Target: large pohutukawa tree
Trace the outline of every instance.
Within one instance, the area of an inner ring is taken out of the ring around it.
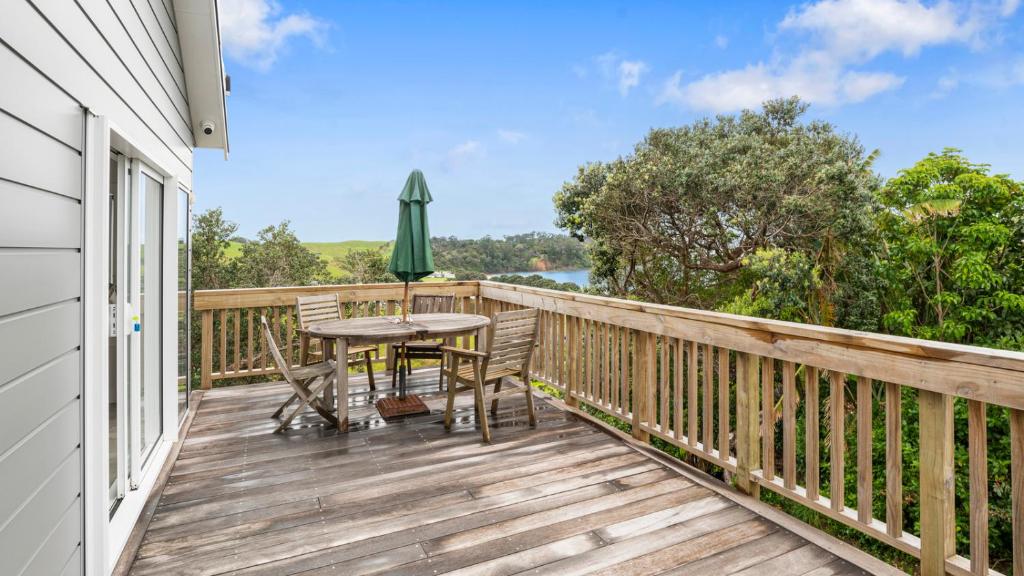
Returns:
[[[879,180],[870,168],[871,158],[854,137],[838,133],[830,123],[803,120],[808,105],[792,98],[765,102],[761,111],[701,120],[687,126],[652,130],[630,156],[608,163],[587,165],[554,196],[559,225],[577,236],[591,238],[591,253],[597,284],[610,293],[667,303],[715,309],[750,288],[738,282],[745,260],[766,247],[806,253],[820,270],[822,288],[841,293],[848,245],[870,237],[872,196]]]

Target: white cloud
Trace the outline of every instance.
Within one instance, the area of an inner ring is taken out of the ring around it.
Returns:
[[[517,144],[523,140],[528,136],[522,132],[512,130],[498,129],[497,133],[500,139],[511,144]]]
[[[641,61],[630,61],[622,60],[618,66],[618,87],[621,96],[626,97],[630,90],[638,85],[641,77],[648,69],[647,64]]]
[[[1000,7],[1000,15],[1003,17],[1009,17],[1013,15],[1020,6],[1020,0],[1003,0]]]
[[[917,0],[823,0],[816,3],[802,6],[800,10],[790,12],[779,26],[781,30],[801,30],[817,35],[824,46],[835,58],[850,61],[860,61],[872,58],[884,52],[897,51],[906,56],[916,55],[923,47],[954,42],[967,42],[979,31],[980,21],[965,14],[953,4],[943,1],[928,7]]]
[[[621,96],[626,97],[631,90],[639,85],[641,78],[649,69],[648,64],[640,60],[627,60],[614,51],[611,51],[593,58],[596,66],[602,77],[610,82],[614,82],[617,86]],[[582,78],[586,77],[585,69],[574,69],[577,77]]]
[[[447,153],[443,165],[444,169],[449,171],[457,169],[463,166],[471,160],[483,157],[485,153],[485,149],[479,141],[470,139],[450,149]]]
[[[838,105],[863,101],[875,95],[899,88],[905,79],[891,72],[862,70],[873,60],[884,53],[894,52],[911,58],[927,47],[955,43],[977,45],[981,34],[991,23],[990,10],[960,8],[944,0],[931,5],[924,5],[918,0],[819,0],[792,10],[779,24],[780,33],[804,33],[806,37],[789,56],[782,52],[769,62],[752,63],[743,68],[712,73],[685,82],[678,72],[666,81],[658,98],[660,103],[672,103],[693,109],[722,112],[756,107],[766,99],[796,95],[809,102],[826,105]],[[1020,0],[1004,0],[1003,12],[1007,11],[1006,2],[1016,3]]]
[[[291,37],[307,37],[319,46],[322,42],[328,24],[307,14],[283,14],[280,5],[273,0],[219,0],[219,20],[224,51],[230,57],[244,64],[264,71],[270,69]]]
[[[716,35],[714,39],[714,43],[717,48],[724,49],[728,47],[729,41],[729,37],[722,35]]]

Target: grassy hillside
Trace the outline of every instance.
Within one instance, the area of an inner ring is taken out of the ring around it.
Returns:
[[[335,264],[334,259],[340,257],[353,250],[360,249],[378,249],[389,245],[390,241],[351,240],[339,242],[303,242],[303,245],[319,255],[326,262],[329,272],[333,275],[340,275],[342,271]],[[241,242],[231,242],[226,251],[226,257],[231,258],[238,257],[241,253]]]

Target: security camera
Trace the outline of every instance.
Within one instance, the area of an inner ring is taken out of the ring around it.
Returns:
[[[211,121],[202,121],[200,126],[202,131],[205,135],[209,136],[213,134],[215,130],[215,124]]]

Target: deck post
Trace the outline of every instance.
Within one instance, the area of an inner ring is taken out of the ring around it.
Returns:
[[[758,405],[758,356],[749,353],[737,351],[736,356],[737,425],[736,442],[737,465],[736,482],[739,490],[754,497],[759,497],[759,487],[752,473],[758,466],[759,458],[759,431],[760,427]]]
[[[212,388],[213,336],[212,338],[213,326],[213,309],[202,310],[201,317],[201,389],[208,390]]]
[[[945,576],[946,559],[955,554],[955,542],[953,444],[953,404],[951,396],[931,391],[919,390],[920,437],[921,559],[921,576]]]

